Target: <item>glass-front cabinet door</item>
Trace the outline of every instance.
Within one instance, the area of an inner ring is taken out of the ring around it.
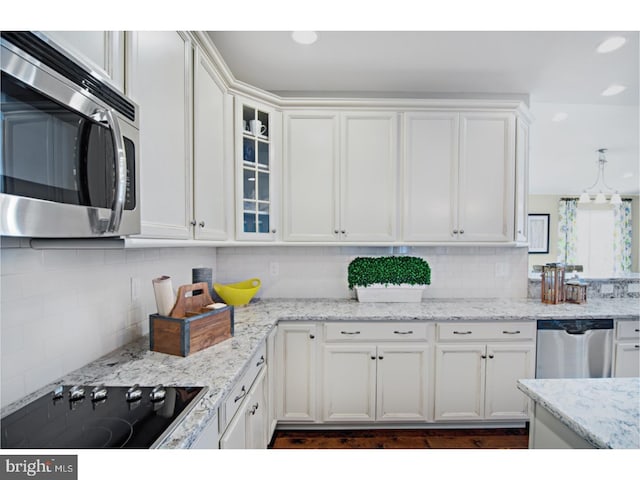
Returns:
[[[275,176],[274,141],[276,129],[275,113],[272,109],[248,102],[236,97],[237,140],[237,200],[238,204],[236,222],[236,235],[238,239],[253,240],[273,240],[277,232],[274,203],[273,185]]]

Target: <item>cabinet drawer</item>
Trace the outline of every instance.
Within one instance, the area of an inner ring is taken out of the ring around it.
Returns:
[[[251,387],[261,370],[263,369],[266,362],[266,345],[263,343],[251,359],[248,365],[247,370],[237,383],[233,387],[231,391],[224,402],[224,412],[220,414],[220,431],[223,432],[228,424],[234,416],[244,399],[248,394]]]
[[[636,339],[640,338],[640,321],[628,321],[617,321],[617,330],[616,339]]]
[[[393,323],[354,322],[344,323],[331,323],[325,323],[325,341],[329,342],[338,341],[388,341],[419,340],[423,341],[428,339],[428,323],[422,323],[403,322]]]
[[[532,340],[535,338],[536,328],[535,322],[519,323],[510,322],[500,323],[459,323],[442,323],[437,325],[437,337],[439,341],[484,341],[489,340],[493,341],[498,340]]]

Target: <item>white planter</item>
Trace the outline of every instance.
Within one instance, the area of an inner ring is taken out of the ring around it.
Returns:
[[[367,287],[355,286],[356,295],[359,302],[421,302],[424,289],[427,285],[411,285],[407,284],[393,285],[374,284]]]

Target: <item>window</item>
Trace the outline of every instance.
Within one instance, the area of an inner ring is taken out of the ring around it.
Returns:
[[[632,240],[631,211],[631,200],[625,200],[618,206],[587,204],[589,205],[578,205],[577,199],[561,199],[559,203],[558,244],[558,261],[562,263],[584,265],[584,274],[593,277],[607,277],[631,272],[631,244]]]

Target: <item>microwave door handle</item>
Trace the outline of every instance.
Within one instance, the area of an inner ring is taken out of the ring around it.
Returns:
[[[115,232],[119,230],[125,203],[127,176],[126,165],[126,155],[124,141],[118,120],[111,109],[105,110],[105,117],[108,124],[111,129],[113,142],[116,179],[116,189],[108,231]]]
[[[111,109],[98,109],[93,116],[97,121],[106,122],[112,133],[112,140],[113,144],[116,184],[114,199],[111,210],[111,215],[107,229],[110,232],[118,232],[120,225],[125,202],[127,177],[126,166],[126,155],[123,138],[118,120]]]

